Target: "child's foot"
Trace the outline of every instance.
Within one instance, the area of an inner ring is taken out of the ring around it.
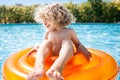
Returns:
[[[62,76],[60,71],[54,70],[49,70],[49,72],[48,70],[46,74],[47,76],[50,80],[64,80],[63,76]]]
[[[42,77],[44,73],[44,69],[40,70],[37,69],[32,72],[32,73],[28,75],[27,80],[37,80]]]

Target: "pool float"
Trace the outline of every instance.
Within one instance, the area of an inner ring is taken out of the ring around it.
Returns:
[[[92,54],[92,59],[91,61],[87,61],[85,57],[82,54],[78,54],[74,55],[72,59],[68,62],[63,70],[63,74],[64,80],[115,80],[118,72],[118,66],[115,60],[109,55],[104,52],[103,52],[99,50],[93,49],[89,49],[89,50]],[[3,66],[2,71],[3,80],[26,80],[27,77],[30,72],[32,72],[34,65],[36,52],[34,49],[29,55],[27,54],[30,50],[31,51],[32,48],[28,48],[21,51],[17,52],[13,54],[9,57],[8,58],[5,62]],[[57,57],[58,56],[54,56],[50,57],[50,55],[45,61],[45,70],[48,70]],[[44,75],[40,80],[48,80],[48,78]]]

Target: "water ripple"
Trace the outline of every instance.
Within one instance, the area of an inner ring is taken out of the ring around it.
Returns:
[[[116,60],[119,65],[120,65],[120,25],[114,24],[81,24],[73,24],[67,27],[73,28],[76,32],[80,41],[87,47],[90,47],[104,51],[113,56]],[[34,45],[39,45],[41,41],[42,41],[44,36],[45,30],[42,25],[34,24],[7,24],[5,25],[0,25],[0,66],[2,66],[2,65],[8,56],[12,53]],[[0,71],[1,73],[1,69],[0,67]],[[1,74],[0,77],[1,79]],[[120,80],[119,78],[118,80]]]

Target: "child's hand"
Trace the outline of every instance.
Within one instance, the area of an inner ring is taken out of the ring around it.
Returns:
[[[37,51],[39,47],[37,46],[36,46],[30,50],[27,54],[27,56],[31,55],[32,52]]]
[[[91,60],[91,56],[92,56],[90,52],[86,49],[87,50],[83,50],[82,53],[87,59],[88,60],[90,61]]]
[[[77,50],[77,53],[82,53],[86,58],[86,59],[90,61],[91,59],[91,55],[92,57],[91,53],[92,52],[90,52],[82,45],[80,45]]]

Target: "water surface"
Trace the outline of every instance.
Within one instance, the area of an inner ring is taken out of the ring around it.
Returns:
[[[37,45],[42,41],[44,36],[45,30],[45,29],[42,25],[38,24],[0,24],[0,73],[2,68],[1,68],[4,62],[7,58],[10,55],[15,52],[32,46]],[[67,27],[73,28],[76,32],[78,36],[78,37],[82,44],[89,48],[93,48],[101,50],[106,52],[112,56],[114,57],[114,58],[120,66],[120,24],[72,24],[69,26]],[[0,80],[2,80],[1,73],[0,74]],[[120,78],[119,76],[117,80],[120,80]]]

